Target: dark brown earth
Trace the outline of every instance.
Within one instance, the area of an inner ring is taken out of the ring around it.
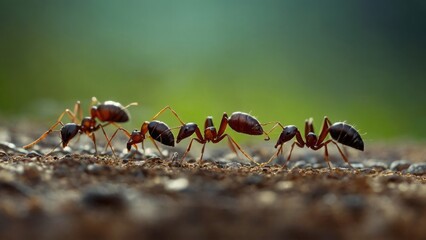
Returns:
[[[27,152],[19,148],[24,140],[18,133],[18,137],[6,137],[0,147],[0,239],[206,239],[343,239],[426,239],[426,167],[419,163],[426,161],[424,144],[368,144],[365,153],[350,152],[350,158],[356,170],[349,169],[333,151],[332,160],[336,168],[332,170],[327,168],[321,155],[308,150],[297,150],[295,157],[286,169],[281,168],[282,158],[271,166],[261,167],[253,166],[242,160],[235,159],[226,148],[213,151],[203,164],[199,164],[192,159],[181,164],[174,152],[179,150],[169,149],[170,155],[160,159],[154,155],[144,156],[136,152],[132,157],[122,154],[116,158],[109,154],[94,156],[89,145],[76,143],[73,152],[56,151],[50,156],[44,156],[35,151]],[[253,146],[244,146],[250,154],[263,161],[274,153],[271,145]],[[52,148],[41,144],[40,151]],[[200,153],[194,149],[194,156]],[[58,140],[53,138],[47,142]]]

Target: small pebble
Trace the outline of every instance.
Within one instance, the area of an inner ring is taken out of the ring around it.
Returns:
[[[416,175],[422,175],[426,174],[426,163],[414,163],[407,169],[407,173],[413,174]]]
[[[291,169],[299,168],[301,169],[306,168],[306,165],[309,165],[310,167],[310,164],[307,164],[306,161],[305,161],[302,160],[298,161],[293,164],[292,163]],[[289,167],[290,169],[290,166]]]
[[[188,179],[184,178],[179,178],[177,179],[172,179],[166,182],[164,186],[165,188],[166,189],[172,191],[181,191],[187,188],[189,184],[189,183]]]
[[[8,142],[1,142],[0,145],[0,149],[3,149],[1,150],[7,151],[11,150],[13,151],[16,147],[16,145],[12,143]]]
[[[366,160],[362,163],[366,166],[365,167],[383,171],[384,170],[388,169],[388,165],[385,163],[379,160],[373,159],[370,159]]]
[[[390,165],[390,170],[397,171],[401,171],[405,170],[409,168],[411,164],[409,161],[405,160],[399,160],[392,162]]]
[[[44,156],[40,153],[36,151],[31,151],[27,153],[26,156],[27,157],[31,158],[38,157],[42,157]]]
[[[352,167],[356,169],[361,169],[365,168],[364,164],[363,163],[355,162],[350,164],[352,165]]]

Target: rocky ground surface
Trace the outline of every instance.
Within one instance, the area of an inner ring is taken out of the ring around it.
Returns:
[[[163,239],[284,239],[426,239],[426,145],[421,143],[387,144],[367,144],[365,153],[349,152],[354,169],[350,169],[333,150],[331,159],[335,168],[330,170],[325,163],[320,151],[298,149],[287,168],[282,168],[283,158],[281,157],[268,166],[255,166],[230,154],[228,149],[220,148],[210,152],[202,164],[190,157],[183,164],[179,160],[182,150],[169,149],[164,152],[167,156],[161,158],[152,153],[144,155],[137,151],[129,153],[118,151],[116,158],[109,153],[95,155],[90,143],[74,143],[73,149],[56,150],[45,156],[57,143],[57,137],[48,138],[33,150],[27,151],[19,147],[34,137],[3,129],[0,133],[0,233],[0,239],[126,239],[142,238]],[[265,161],[275,152],[272,143],[260,146],[243,146],[259,161]],[[194,149],[194,157],[199,155],[199,149]]]

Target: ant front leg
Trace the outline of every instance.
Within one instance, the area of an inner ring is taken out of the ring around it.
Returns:
[[[281,154],[283,153],[283,145],[285,144],[280,144],[282,145],[279,145],[277,150],[271,157],[268,161],[261,164],[261,166],[265,166],[267,165],[271,162]]]
[[[190,150],[192,146],[192,144],[194,140],[200,143],[200,144],[204,144],[205,146],[206,141],[198,139],[199,138],[192,138],[186,150],[181,159],[181,163],[183,162]]]
[[[279,126],[283,129],[284,129],[284,127],[280,122],[276,121],[277,122],[270,122],[261,124],[262,126],[271,125],[269,124],[274,124],[274,126],[267,132],[264,131],[264,133],[266,136],[265,140],[267,141],[270,140],[269,134]]]
[[[264,134],[268,137],[264,140],[268,140],[270,139],[269,134],[277,128],[278,126],[282,128],[283,130],[284,128],[284,126],[279,122],[267,122],[269,123],[260,124],[263,126],[273,124],[275,125],[267,132],[264,132]]]
[[[303,148],[305,144],[302,142],[303,143],[296,141],[292,143],[290,151],[287,159],[286,160],[285,165],[284,163],[283,167],[287,166],[287,164],[290,160],[295,144],[296,145],[301,148]]]
[[[95,151],[95,155],[97,155],[97,147],[96,138],[94,132],[90,132],[92,133],[86,133],[88,136],[92,141],[94,145]]]

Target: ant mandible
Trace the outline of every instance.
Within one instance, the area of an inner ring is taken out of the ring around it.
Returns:
[[[290,159],[294,146],[296,145],[301,148],[305,146],[314,150],[317,150],[323,147],[325,148],[324,157],[330,169],[332,169],[328,156],[329,157],[327,145],[333,143],[337,148],[345,162],[352,168],[353,168],[349,161],[336,142],[363,151],[364,149],[364,143],[358,131],[352,126],[344,122],[337,122],[332,124],[328,117],[324,117],[324,122],[319,137],[315,134],[313,124],[313,119],[311,118],[305,121],[305,142],[303,139],[297,127],[293,125],[283,127],[279,122],[268,132],[270,133],[276,126],[281,126],[283,130],[274,148],[278,148],[276,152],[264,165],[269,163],[281,153],[283,153],[283,147],[284,143],[296,137],[296,139],[291,146],[291,148],[287,159],[284,165],[285,166]],[[325,142],[328,132],[332,139],[326,140]]]
[[[235,146],[249,160],[257,165],[260,165],[252,159],[235,141],[232,137],[224,133],[228,124],[236,132],[252,135],[259,135],[266,134],[266,140],[270,140],[268,134],[263,130],[262,126],[267,124],[262,124],[254,117],[246,113],[240,112],[233,112],[230,117],[224,112],[218,132],[214,126],[212,117],[208,116],[206,119],[204,129],[204,137],[196,123],[188,123],[181,126],[176,142],[178,143],[182,140],[189,137],[195,133],[196,137],[192,138],[181,160],[182,162],[190,150],[194,140],[204,145],[202,147],[200,161],[202,161],[206,143],[208,142],[217,143],[221,141],[226,137],[228,138],[229,144],[232,151],[238,155]]]
[[[68,109],[65,110],[59,117],[55,124],[53,125],[37,139],[31,143],[23,146],[24,150],[30,148],[44,139],[59,125],[61,125],[60,133],[63,147],[66,147],[71,139],[75,137],[78,133],[85,134],[93,141],[96,154],[97,150],[96,140],[94,132],[100,129],[102,130],[104,135],[108,142],[108,144],[115,155],[114,151],[105,132],[104,127],[110,124],[120,127],[115,123],[121,123],[129,121],[130,116],[127,110],[128,106],[137,105],[137,103],[131,103],[124,108],[120,103],[112,101],[106,101],[103,103],[99,103],[96,97],[92,97],[92,101],[90,109],[90,117],[86,117],[82,118],[82,113],[80,105],[80,101],[77,101],[74,107],[74,112]],[[72,123],[63,124],[61,121],[65,114],[68,114]],[[105,124],[97,124],[96,118],[103,122],[108,122]],[[79,118],[82,119],[79,125]]]
[[[110,140],[111,141],[121,129],[129,138],[127,144],[127,148],[129,152],[133,144],[137,148],[136,144],[141,143],[143,151],[145,152],[144,143],[145,138],[146,140],[146,134],[149,133],[148,137],[152,142],[160,154],[161,157],[163,155],[161,151],[155,141],[157,141],[165,145],[174,147],[174,136],[167,124],[161,121],[155,120],[160,115],[166,110],[170,110],[172,113],[180,122],[183,126],[184,123],[177,114],[170,106],[166,106],[161,110],[149,121],[144,121],[141,127],[140,131],[135,129],[130,133],[123,128],[119,128],[115,131]]]

